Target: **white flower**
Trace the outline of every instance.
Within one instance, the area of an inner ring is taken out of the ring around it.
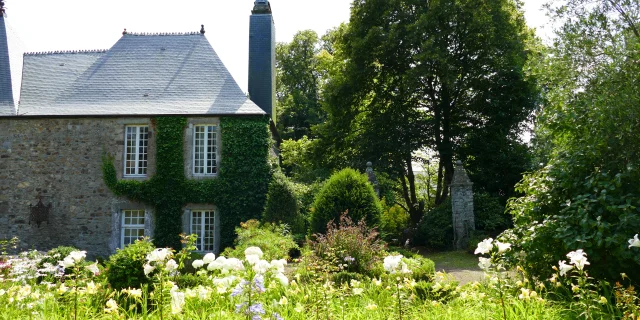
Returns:
[[[144,272],[146,276],[147,274],[147,276],[156,269],[154,268],[156,267],[149,265],[151,264],[146,264],[142,267],[144,267]]]
[[[214,261],[215,261],[215,255],[212,253],[208,253],[203,257],[202,262],[203,260],[204,264],[209,264]]]
[[[94,275],[99,273],[99,268],[97,266],[97,261],[96,263],[89,265],[88,264],[85,268],[94,274]]]
[[[282,259],[278,260],[272,260],[270,264],[272,268],[273,268],[279,273],[283,273],[285,269],[285,265],[287,265],[287,261],[285,259]]]
[[[373,303],[369,303],[365,308],[368,310],[369,310],[373,311],[377,309],[378,307],[377,305]]]
[[[638,235],[637,233],[634,237],[634,238],[628,240],[629,246],[629,248],[634,247],[640,247],[640,241],[638,237]]]
[[[510,249],[511,245],[512,244],[506,243],[504,243],[497,241],[495,243],[498,248],[498,253],[502,253]]]
[[[86,251],[73,251],[66,257],[72,259],[76,262],[78,262],[85,258],[86,256]]]
[[[591,264],[587,261],[586,254],[582,249],[578,249],[580,250],[573,251],[567,254],[567,257],[570,258],[570,263],[574,265],[579,270],[583,270],[585,265],[589,265]]]
[[[136,298],[138,298],[142,297],[142,290],[140,289],[133,289],[129,288],[126,292],[127,292],[129,296]]]
[[[359,295],[363,293],[364,289],[362,288],[353,288],[352,290],[354,295]]]
[[[248,247],[245,251],[245,256],[256,255],[260,258],[264,255],[263,254],[262,250],[258,247],[254,247],[256,246],[252,247]]]
[[[486,272],[488,272],[490,267],[491,267],[491,259],[487,258],[479,257],[479,262],[478,266],[483,270]]]
[[[149,262],[160,261],[164,261],[169,257],[171,257],[171,253],[169,249],[165,248],[157,248],[151,252],[147,255],[147,259]]]
[[[166,263],[166,265],[165,267],[168,272],[172,272],[176,270],[177,270],[178,266],[175,260],[171,259]]]
[[[0,289],[0,296],[4,295],[6,292],[4,289]]]
[[[259,255],[246,255],[245,257],[247,262],[251,265],[255,265],[257,263],[261,260]]]
[[[89,283],[88,281],[86,288],[86,292],[89,294],[93,294],[97,293],[99,285],[97,285],[93,282],[95,281],[90,281]]]
[[[572,269],[573,269],[573,266],[565,263],[567,262],[564,260],[560,261],[559,262],[559,268],[560,276],[562,276],[566,275],[566,273]]]
[[[193,265],[194,269],[198,269],[202,267],[204,265],[204,261],[202,260],[195,260],[192,263],[192,267]]]
[[[110,313],[117,313],[118,311],[118,306],[115,300],[111,299],[109,299],[106,304],[106,308],[104,310],[105,312]]]
[[[280,305],[286,305],[288,304],[288,300],[286,296],[283,296],[278,303]]]
[[[280,282],[283,286],[287,286],[289,283],[289,281],[287,277],[282,273],[277,273],[275,276]]]
[[[475,254],[479,254],[477,253],[484,254],[489,253],[493,247],[493,243],[492,245],[493,240],[492,238],[488,238],[479,243],[478,244],[477,248],[474,253]]]
[[[256,273],[260,274],[264,274],[271,266],[266,260],[259,260],[253,265],[253,269]]]
[[[171,310],[172,314],[177,314],[181,312],[183,307],[185,303],[185,293],[181,292],[178,291],[178,287],[174,286],[170,291],[171,299]]]
[[[65,268],[69,268],[74,266],[75,264],[75,263],[74,259],[70,257],[67,257],[62,260],[63,261],[58,261],[59,265]]]
[[[410,270],[405,262],[401,261],[400,264],[400,273],[405,274],[409,274],[413,272]]]
[[[397,255],[393,256],[391,255],[389,256],[388,256],[384,259],[383,264],[385,270],[390,273],[395,273],[403,257],[402,255]]]
[[[244,266],[240,260],[236,258],[230,258],[225,260],[222,269],[228,271],[240,271],[244,270]]]

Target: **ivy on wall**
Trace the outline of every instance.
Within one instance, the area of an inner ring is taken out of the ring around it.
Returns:
[[[218,177],[199,180],[187,179],[184,174],[183,134],[187,123],[186,117],[158,117],[151,120],[155,127],[157,152],[156,157],[156,173],[146,181],[118,180],[112,157],[105,157],[103,161],[103,172],[104,182],[114,194],[145,203],[155,208],[155,218],[154,241],[157,246],[180,247],[179,235],[182,231],[182,216],[186,203],[216,204],[220,218],[220,243],[222,248],[232,245],[234,238],[234,227],[249,219],[259,219],[264,207],[270,175],[268,160],[271,140],[268,129],[269,118],[265,116],[253,117],[223,117],[220,122],[222,143]]]

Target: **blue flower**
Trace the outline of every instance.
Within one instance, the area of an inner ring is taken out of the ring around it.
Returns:
[[[264,283],[264,279],[262,275],[256,275],[254,279],[254,285],[256,290],[261,293],[265,291]]]
[[[274,312],[273,315],[276,320],[284,320],[278,313]]]
[[[247,304],[245,301],[244,303],[236,304],[236,313],[240,313],[242,310]]]
[[[249,312],[252,314],[265,314],[265,311],[261,303],[257,303],[252,305],[249,307]]]
[[[248,283],[248,281],[244,280],[237,284],[236,286],[232,292],[231,296],[234,297],[239,295],[243,293],[244,289],[244,288]]]

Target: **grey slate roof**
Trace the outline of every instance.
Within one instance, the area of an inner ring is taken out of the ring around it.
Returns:
[[[267,114],[246,97],[204,36],[199,33],[177,34],[130,34],[125,35],[108,51],[25,54],[21,98],[18,114],[30,116],[87,115],[200,115],[213,114],[217,115],[250,114],[262,115]]]
[[[11,115],[15,113],[14,107],[15,107],[12,84],[9,54],[9,46],[7,38],[7,30],[4,17],[0,12],[0,115]]]

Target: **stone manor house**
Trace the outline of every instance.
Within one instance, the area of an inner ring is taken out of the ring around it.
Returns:
[[[204,27],[198,32],[179,34],[151,34],[124,32],[121,38],[108,50],[29,53],[16,57],[8,40],[2,8],[0,8],[0,239],[18,236],[22,248],[45,250],[61,245],[72,245],[89,251],[92,255],[105,256],[143,236],[154,236],[155,208],[150,204],[115,195],[105,182],[103,175],[104,154],[112,157],[118,181],[148,181],[156,174],[157,151],[155,118],[168,116],[185,118],[183,134],[184,179],[202,181],[219,179],[220,164],[224,162],[224,149],[234,147],[222,144],[225,119],[264,118],[265,136],[275,134],[275,31],[269,1],[256,0],[250,18],[249,51],[249,97],[240,89],[206,38]],[[219,222],[227,213],[215,203],[188,203],[183,206],[180,231],[199,234],[198,250],[217,252],[221,249],[221,235],[233,233],[233,226]],[[17,84],[14,66],[22,62],[22,82]],[[270,146],[265,145],[265,154],[269,154]],[[268,168],[266,156],[263,165]]]

